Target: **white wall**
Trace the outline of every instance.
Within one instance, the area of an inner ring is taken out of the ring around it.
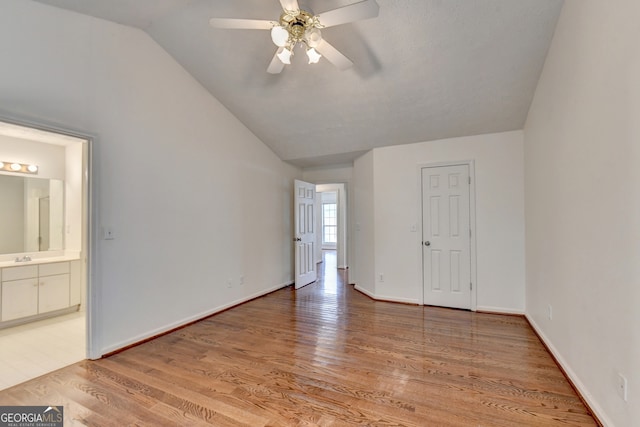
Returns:
[[[111,351],[182,323],[287,284],[292,280],[291,223],[292,180],[302,174],[299,170],[281,161],[166,53],[142,31],[31,2],[6,0],[0,3],[0,46],[4,65],[0,69],[0,113],[51,123],[95,135],[93,153],[94,239],[100,226],[112,226],[115,240],[96,240],[92,273],[95,326],[93,356]]]
[[[346,183],[351,181],[353,172],[353,165],[333,165],[335,166],[320,167],[305,169],[303,171],[303,180],[317,184],[340,183]]]
[[[561,361],[571,377],[605,424],[609,426],[636,426],[640,419],[640,213],[640,50],[640,2],[633,0],[606,2],[591,0],[566,0],[525,128],[527,295],[527,314]],[[629,381],[629,400],[625,403],[617,394],[617,373],[623,373]],[[552,321],[547,318],[548,304],[554,308]]]
[[[523,135],[521,131],[503,133],[442,140],[382,148],[373,150],[374,198],[374,209],[359,211],[357,221],[363,221],[363,215],[369,222],[373,217],[375,238],[375,270],[367,273],[368,277],[375,275],[375,295],[379,298],[414,303],[422,302],[422,280],[421,237],[419,232],[410,231],[413,225],[421,228],[421,203],[419,165],[442,162],[466,161],[473,160],[475,164],[477,279],[477,310],[523,313],[525,304],[524,273],[524,209],[523,186]],[[354,166],[354,176],[360,174],[359,167],[369,168],[369,164],[362,162]],[[379,281],[379,274],[384,274],[384,281]],[[362,284],[370,289],[371,284]]]
[[[375,296],[375,251],[374,206],[374,152],[370,151],[355,160],[353,170],[353,184],[352,223],[353,236],[350,246],[354,248],[354,257],[350,259],[351,264],[349,273],[350,283],[356,284],[356,288],[371,296]]]

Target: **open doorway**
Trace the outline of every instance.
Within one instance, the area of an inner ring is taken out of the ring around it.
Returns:
[[[5,238],[0,246],[0,380],[1,390],[87,358],[88,345],[87,320],[89,197],[89,139],[41,126],[0,119],[0,193],[6,206],[10,206],[7,216],[0,212],[0,226],[6,226]]]
[[[335,250],[336,257],[336,265],[338,269],[348,269],[347,230],[347,219],[348,205],[346,187],[345,183],[331,183],[329,184],[320,184],[316,185],[316,208],[317,212],[316,217],[317,222],[316,229],[322,231],[316,235],[317,242],[316,247],[316,262],[322,262],[323,258],[322,250]]]
[[[321,248],[324,250],[335,250],[337,246],[338,224],[337,192],[333,191],[328,191],[320,193],[321,207],[320,211],[321,215],[321,227],[319,228],[321,235]]]

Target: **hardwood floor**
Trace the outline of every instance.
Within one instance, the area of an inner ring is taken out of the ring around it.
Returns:
[[[327,274],[316,283],[295,291],[289,287],[102,360],[82,362],[0,392],[0,405],[64,405],[65,425],[113,426],[134,425],[167,426],[215,425],[220,426],[550,426],[590,426],[597,425],[529,326],[523,318],[373,301],[345,284],[329,258],[324,264]]]

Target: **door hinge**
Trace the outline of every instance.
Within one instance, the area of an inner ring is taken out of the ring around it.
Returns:
[[[471,178],[469,175],[468,179],[468,183],[471,184]]]
[[[470,285],[470,290],[473,290],[473,286],[471,282]]]
[[[472,231],[473,230],[469,229],[469,236],[471,239],[472,235]]]

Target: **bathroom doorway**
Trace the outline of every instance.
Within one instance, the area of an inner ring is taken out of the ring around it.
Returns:
[[[89,237],[89,180],[90,138],[47,126],[0,118],[0,196],[12,201],[12,215],[5,218],[0,212],[1,223],[7,226],[13,239],[0,246],[0,292],[2,303],[0,307],[0,389],[4,389],[87,358],[88,348],[87,314]]]

